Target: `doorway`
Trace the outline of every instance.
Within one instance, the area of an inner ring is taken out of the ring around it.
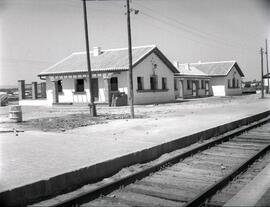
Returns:
[[[192,95],[193,97],[197,97],[198,95],[198,85],[197,81],[192,81]]]
[[[99,101],[99,93],[98,82],[98,78],[94,78],[92,79],[91,80],[92,89],[93,91],[94,101]]]

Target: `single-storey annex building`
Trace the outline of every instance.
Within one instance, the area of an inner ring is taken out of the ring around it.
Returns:
[[[211,81],[210,94],[214,96],[226,96],[241,95],[242,93],[242,79],[244,75],[242,71],[236,61],[221,61],[217,62],[204,62],[192,63],[188,64],[192,67],[192,66],[196,68],[211,78]]]
[[[134,100],[134,104],[142,104],[168,102],[175,100],[174,74],[179,72],[175,67],[156,46],[132,47],[133,69],[133,78]],[[86,59],[86,52],[78,52],[72,54],[49,68],[38,74],[41,79],[46,79],[46,92],[48,104],[59,103],[89,103],[89,82]],[[93,51],[90,52],[91,60],[92,81],[94,93],[95,102],[100,103],[106,103],[111,104],[113,94],[124,93],[128,95],[128,53],[127,48],[111,49],[103,50],[99,47],[94,47]]]
[[[210,76],[209,76],[195,67],[189,64],[179,64],[176,60],[174,63],[179,72],[175,74],[175,92],[176,98],[186,98],[203,97],[210,96],[210,88],[211,80]]]

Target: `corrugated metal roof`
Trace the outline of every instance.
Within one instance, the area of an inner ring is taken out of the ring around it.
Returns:
[[[194,66],[195,67],[204,73],[210,76],[225,76],[229,73],[233,66],[235,66],[241,76],[245,76],[244,75],[240,68],[236,62],[237,61],[221,61],[219,62],[211,62],[195,63],[191,63],[190,66]]]
[[[108,71],[119,71],[128,70],[128,53],[127,48],[121,48],[119,49],[101,50],[101,54],[97,56],[93,56],[93,51],[90,52],[91,60],[91,71],[95,72]],[[74,53],[66,58],[57,63],[49,68],[39,73],[39,76],[51,75],[55,74],[76,73],[80,73],[87,72],[86,52],[77,52],[79,53]],[[133,65],[135,64],[148,54],[153,51],[157,46],[150,46],[132,47],[132,53]]]

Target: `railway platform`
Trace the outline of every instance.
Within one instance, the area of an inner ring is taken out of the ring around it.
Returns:
[[[192,113],[187,113],[180,116],[171,117],[160,119],[153,119],[117,120],[104,125],[98,125],[80,128],[61,133],[30,131],[21,133],[17,136],[9,134],[1,134],[0,144],[1,146],[1,174],[0,197],[11,198],[21,198],[23,194],[30,199],[43,194],[47,196],[51,194],[56,194],[62,190],[64,186],[85,182],[85,180],[90,178],[94,181],[107,176],[116,172],[123,167],[140,162],[148,161],[174,149],[184,147],[201,139],[212,136],[221,130],[229,130],[257,114],[269,111],[270,107],[269,100],[262,102],[238,105],[230,105],[229,108],[225,107],[218,107],[210,109],[203,108]]]
[[[232,198],[224,205],[225,207],[244,206],[270,206],[270,164],[268,164],[257,176],[242,189]]]

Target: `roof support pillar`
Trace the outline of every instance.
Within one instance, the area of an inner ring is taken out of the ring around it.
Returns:
[[[111,78],[107,78],[109,77],[105,78],[104,77],[105,92],[105,96],[106,102],[107,100],[110,107],[111,105],[111,97],[112,99],[111,94]]]
[[[58,87],[58,81],[56,80],[51,82],[54,84],[52,84],[53,96],[53,104],[55,104],[59,103]]]

